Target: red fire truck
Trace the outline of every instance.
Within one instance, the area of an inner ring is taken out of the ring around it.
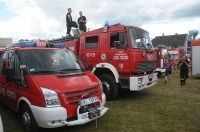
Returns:
[[[0,48],[0,57],[1,55],[5,49],[4,48]]]
[[[169,48],[167,49],[169,54],[171,57],[169,58],[174,59],[175,59],[176,63],[177,64],[181,59],[184,54],[184,49],[182,48]]]
[[[15,47],[11,47],[5,50],[5,52],[1,55],[0,64],[0,101],[4,103],[19,113],[24,127],[26,131],[37,132],[39,127],[48,128],[52,128],[64,126],[81,125],[98,118],[102,116],[107,112],[108,108],[104,107],[106,99],[101,82],[91,71],[86,71],[84,66],[78,57],[71,51],[65,48],[63,49],[64,45],[58,44],[53,44],[53,47],[61,47],[59,48],[49,48],[35,47],[37,43],[29,42],[21,42]]]
[[[191,70],[192,76],[196,76],[199,77],[200,75],[200,59],[199,55],[200,47],[200,38],[199,40],[195,40],[191,41]]]
[[[155,53],[156,51],[157,57],[157,67],[155,71],[158,73],[158,77],[160,77],[164,72],[165,74],[165,57],[166,57],[168,53],[167,52],[167,47],[163,46],[158,46],[158,48],[154,48]]]
[[[104,90],[107,100],[113,100],[117,97],[119,92],[119,88],[123,88],[128,89],[131,91],[135,91],[150,87],[157,83],[157,73],[154,72],[156,68],[156,54],[153,50],[151,40],[148,32],[140,28],[132,26],[125,26],[120,24],[116,24],[111,26],[105,26],[102,28],[82,33],[80,36],[74,37],[64,37],[48,41],[51,43],[63,43],[66,47],[75,51],[79,56],[87,69],[91,70],[102,82]]]

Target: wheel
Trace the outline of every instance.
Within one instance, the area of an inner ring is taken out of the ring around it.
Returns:
[[[119,91],[119,87],[117,83],[115,81],[114,77],[108,74],[104,74],[99,77],[99,78],[101,81],[103,86],[103,90],[106,96],[106,99],[109,101],[116,99],[118,95]]]
[[[26,132],[38,132],[39,130],[39,128],[30,109],[28,105],[26,104],[22,106],[20,117],[21,115],[21,118],[22,124]]]
[[[158,74],[157,73],[158,77],[161,77],[162,73],[161,72],[157,72]]]

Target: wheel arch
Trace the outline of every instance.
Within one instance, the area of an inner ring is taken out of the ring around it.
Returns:
[[[96,65],[92,70],[92,71],[95,75],[99,77],[100,75],[105,74],[109,74],[114,76],[116,84],[117,83],[119,83],[119,75],[117,69],[112,65],[108,63],[100,63]]]
[[[30,108],[31,103],[30,102],[27,98],[23,97],[22,97],[18,100],[18,104],[17,109],[19,113],[21,109],[24,104],[27,104]]]

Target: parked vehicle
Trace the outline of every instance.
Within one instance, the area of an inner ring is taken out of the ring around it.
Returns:
[[[184,54],[184,49],[182,48],[167,48],[169,54],[171,59],[175,59],[176,60],[176,64],[179,62]]]
[[[150,87],[156,84],[158,79],[157,77],[157,73],[155,73],[156,65],[156,54],[153,50],[152,43],[148,32],[140,28],[132,26],[126,26],[119,24],[109,26],[105,26],[102,28],[82,33],[80,36],[68,37],[64,37],[48,41],[51,43],[63,43],[68,48],[73,50],[78,54],[86,68],[92,71],[102,82],[104,90],[107,100],[113,100],[117,98],[119,92],[119,88],[125,89],[129,89],[131,91],[136,91]]]
[[[194,77],[195,76],[199,77],[200,75],[200,56],[199,58],[200,53],[199,55],[200,49],[200,34],[198,37],[197,35],[196,33],[196,35],[194,38],[194,40],[191,41],[191,73]],[[195,38],[197,36],[197,39],[195,39]]]
[[[5,49],[4,48],[0,48],[0,56],[1,56]]]
[[[155,71],[158,73],[158,77],[160,77],[164,72],[165,74],[165,57],[167,56],[168,52],[167,53],[167,48],[163,47],[157,47],[159,48],[154,48],[155,53],[156,51],[157,57],[157,67]]]
[[[55,48],[35,47],[37,44],[33,42],[21,42],[16,45],[18,46],[8,48],[2,55],[0,61],[0,101],[4,103],[20,114],[22,124],[26,131],[37,132],[39,127],[48,128],[52,128],[61,127],[66,125],[71,126],[84,124],[102,116],[107,112],[108,108],[104,107],[106,99],[100,80],[90,71],[87,71],[82,63],[76,54],[69,50],[64,48],[63,44],[53,44],[53,47],[61,47],[59,48]]]
[[[3,126],[1,118],[1,115],[0,117],[0,132],[3,132]]]

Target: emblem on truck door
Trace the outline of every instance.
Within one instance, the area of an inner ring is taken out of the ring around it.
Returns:
[[[106,59],[106,54],[102,53],[101,55],[101,59],[104,60]]]

